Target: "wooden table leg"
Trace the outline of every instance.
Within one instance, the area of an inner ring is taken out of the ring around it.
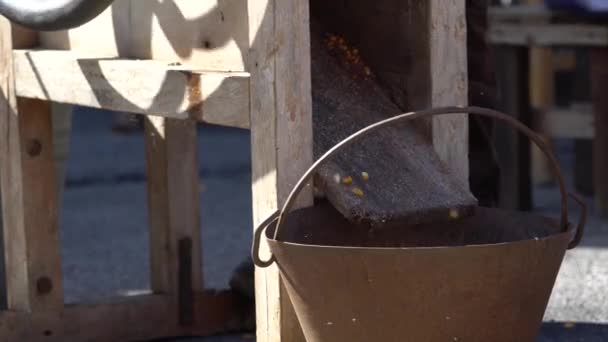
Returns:
[[[532,206],[532,200],[530,166],[530,142],[523,136],[515,132],[510,128],[502,125],[497,125],[495,135],[495,144],[500,168],[499,207],[504,208],[522,210],[530,210]],[[500,92],[500,109],[513,116],[526,125],[530,125],[532,117],[529,95],[529,51],[527,47],[509,46],[496,46],[496,65],[501,66],[497,71],[497,79]]]

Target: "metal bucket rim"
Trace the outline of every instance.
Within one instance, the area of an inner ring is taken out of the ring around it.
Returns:
[[[533,242],[543,242],[562,239],[567,237],[572,238],[574,231],[573,224],[569,223],[566,231],[561,231],[544,236],[544,237],[525,239],[495,243],[476,244],[455,246],[442,246],[398,247],[370,247],[324,245],[299,243],[273,239],[271,236],[271,229],[265,229],[264,235],[269,244],[302,248],[319,249],[332,249],[355,250],[359,250],[372,251],[376,250],[381,251],[401,251],[405,250],[412,251],[424,251],[454,249],[461,249],[465,248],[469,249],[508,246]],[[277,223],[276,221],[267,227],[269,228]]]

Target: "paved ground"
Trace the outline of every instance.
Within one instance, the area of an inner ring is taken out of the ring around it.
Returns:
[[[89,301],[146,289],[148,285],[148,253],[143,139],[142,135],[120,136],[110,134],[110,116],[87,110],[76,115],[62,218],[62,234],[66,297],[69,302]],[[249,135],[247,131],[206,127],[200,133],[200,172],[203,182],[201,200],[206,283],[212,287],[225,287],[232,268],[248,254],[251,227]],[[543,327],[541,342],[567,341],[608,342],[608,222],[592,219],[583,246],[567,254],[546,315],[546,322],[557,321]],[[557,209],[557,191],[553,188],[540,188],[535,195],[539,210],[551,214]],[[197,339],[206,342],[226,342],[251,341],[236,336]],[[567,165],[571,165],[567,144],[562,147],[562,158]],[[566,321],[578,322],[574,327],[564,327]]]

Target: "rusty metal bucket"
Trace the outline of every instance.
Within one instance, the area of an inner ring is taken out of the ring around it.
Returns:
[[[308,342],[472,341],[517,342],[535,340],[566,249],[575,247],[581,239],[586,215],[584,203],[577,196],[570,194],[582,207],[579,224],[576,231],[568,221],[568,196],[561,173],[553,155],[537,134],[507,115],[488,109],[473,107],[462,108],[450,107],[407,113],[376,123],[354,134],[334,147],[313,164],[296,185],[281,210],[270,216],[255,232],[252,255],[257,267],[267,267],[276,262]],[[450,222],[410,226],[393,223],[380,227],[351,224],[329,205],[320,205],[289,212],[294,200],[319,165],[338,150],[377,128],[399,121],[405,121],[425,116],[455,113],[467,113],[488,116],[507,122],[532,139],[547,155],[559,182],[562,198],[561,221],[526,213],[484,208],[479,208],[473,216]],[[260,239],[264,230],[272,257],[267,262],[259,258]]]

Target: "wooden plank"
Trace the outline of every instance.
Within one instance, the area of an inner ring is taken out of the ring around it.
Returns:
[[[590,72],[594,119],[594,124],[596,132],[593,143],[593,171],[595,206],[595,211],[601,218],[608,218],[608,182],[605,177],[608,173],[608,133],[608,99],[605,92],[608,85],[608,48],[590,50]]]
[[[449,106],[464,106],[468,104],[467,44],[466,11],[465,0],[430,0],[429,5],[430,20],[428,24],[430,51],[430,72],[429,76],[431,87],[430,99],[432,107]],[[436,151],[444,162],[448,165],[458,178],[468,186],[469,167],[468,154],[468,116],[464,114],[459,116],[441,117],[433,117],[433,143]]]
[[[244,128],[249,127],[248,108],[248,74],[201,71],[194,71],[185,66],[169,66],[165,62],[84,58],[79,58],[77,54],[63,51],[37,51],[19,50],[14,53],[16,80],[16,91],[18,96],[66,103],[123,112],[157,115],[175,118],[184,118],[191,117],[207,123]]]
[[[131,17],[131,0],[115,0],[111,6],[99,15],[85,24],[71,30],[49,31],[40,32],[40,46],[49,49],[70,50],[96,57],[128,57],[131,49],[130,16]],[[149,4],[151,1],[142,1]]]
[[[373,123],[408,110],[430,107],[433,100],[431,92],[435,87],[435,101],[443,105],[466,104],[466,46],[459,50],[464,56],[455,52],[442,71],[431,68],[429,56],[431,52],[431,33],[411,30],[410,27],[432,27],[428,20],[431,7],[427,2],[417,3],[390,0],[350,3],[314,0],[311,5],[313,18],[312,41],[314,151],[317,158],[352,133]],[[449,209],[458,208],[464,216],[477,202],[468,189],[467,176],[453,175],[438,158],[423,119],[413,123],[379,130],[329,160],[320,167],[315,185],[341,214],[351,221],[373,222],[396,221],[406,224],[414,224],[430,219],[436,220],[438,215],[447,220]],[[467,172],[466,119],[464,115],[465,132],[456,132],[459,128],[449,127],[457,134],[464,134],[464,153],[461,158],[454,158],[464,170],[459,172]],[[440,86],[439,72],[446,74],[445,82],[465,83],[460,93]],[[353,177],[353,185],[348,186],[334,182],[335,174]],[[365,183],[360,176],[362,170],[371,175],[371,181]],[[355,186],[363,191],[363,200],[352,192]],[[436,128],[437,138],[448,131]],[[453,66],[458,66],[461,74],[454,76]],[[451,48],[449,40],[441,40],[447,49]],[[348,56],[356,52],[358,63]],[[451,121],[444,116],[438,123]],[[442,33],[434,32],[439,39]],[[388,37],[378,41],[379,36]]]
[[[570,108],[566,109],[558,108],[550,110],[546,114],[545,128],[548,135],[554,137],[560,138],[581,139],[593,139],[595,135],[594,119],[593,110],[591,106],[587,108]]]
[[[248,0],[248,6],[250,51],[248,70],[251,74],[251,118],[253,219],[255,225],[259,224],[282,203],[299,177],[312,164],[312,120],[309,37],[309,1],[293,0],[278,1],[268,0]],[[281,283],[277,267],[275,265],[265,269],[256,269],[255,283],[256,293],[257,342],[286,341],[295,342],[304,340],[296,318],[284,288]],[[307,187],[300,196],[298,207],[312,204],[312,187]]]
[[[104,342],[108,341],[119,342],[153,340],[181,336],[205,336],[220,333],[228,320],[234,307],[233,299],[226,292],[214,293],[201,292],[195,295],[194,304],[197,309],[209,314],[201,314],[194,327],[181,327],[177,325],[177,317],[171,314],[173,302],[169,295],[146,295],[118,298],[104,303],[92,304],[80,304],[66,306],[62,313],[45,312],[27,313],[12,311],[0,311],[0,334],[2,341],[13,342],[25,341],[32,342],[61,342],[65,341],[76,342]]]
[[[35,311],[57,309],[63,307],[63,292],[57,218],[56,185],[53,152],[50,103],[34,100],[16,100],[12,63],[11,34],[11,24],[5,19],[0,17],[0,30],[2,45],[0,55],[3,62],[0,68],[0,83],[2,90],[0,109],[0,135],[4,141],[0,146],[0,164],[4,227],[4,232],[8,301],[8,308],[23,311]]]
[[[518,24],[495,23],[490,26],[488,34],[489,41],[495,44],[517,45],[562,46],[590,46],[595,47],[608,46],[608,28],[600,25],[578,24]]]
[[[558,13],[550,10],[545,6],[534,1],[533,3],[511,6],[490,6],[488,9],[488,19],[492,22],[498,22],[503,21],[507,22],[518,21],[525,21],[529,22],[538,21],[546,21],[550,20],[552,16]]]
[[[376,226],[386,222],[405,224],[419,224],[423,222],[449,219],[449,211],[456,208],[463,216],[474,212],[477,201],[459,175],[455,175],[442,163],[424,129],[420,129],[423,119],[417,123],[397,124],[392,127],[378,130],[337,154],[319,167],[315,185],[345,218],[354,223],[371,223]],[[400,109],[383,90],[374,77],[365,78],[364,67],[347,70],[343,67],[340,47],[329,48],[319,25],[314,25],[312,32],[312,67],[314,71],[312,78],[314,145],[315,158],[319,158],[328,150],[356,131],[379,121],[401,113]],[[336,174],[343,177],[351,176],[352,185],[334,181]],[[362,180],[361,174],[364,170],[370,177],[369,181]],[[359,197],[352,191],[358,187],[364,195]],[[355,49],[349,46],[347,51]]]
[[[551,48],[545,47],[534,47],[530,49],[530,100],[534,115],[533,124],[533,128],[542,135],[546,142],[551,145],[551,140],[546,135],[545,121],[546,119],[546,111],[554,104],[554,81],[553,52]],[[553,177],[550,167],[549,162],[540,149],[535,144],[531,144],[531,158],[532,180],[534,184],[545,184],[553,181]],[[542,4],[542,0],[527,0],[524,2],[538,6]],[[545,23],[550,20],[537,18],[537,23]]]
[[[198,0],[171,0],[152,4],[148,1],[131,1],[130,29],[132,33],[132,39],[131,56],[138,58],[179,61],[210,70],[231,71],[243,71],[247,60],[248,42],[248,23],[246,1]]]
[[[528,210],[532,208],[530,163],[530,144],[527,138],[505,125],[498,125],[495,132],[495,144],[501,172],[500,176],[499,207],[517,210]],[[500,109],[527,125],[531,125],[531,112],[529,98],[529,53],[527,48],[508,46],[500,46],[495,50],[496,64],[503,66],[497,70],[497,80],[502,93],[501,98]]]
[[[209,70],[228,71],[243,71],[247,60],[248,40],[248,25],[246,1],[198,0],[171,0],[163,1],[117,0],[110,8],[91,21],[79,27],[66,31],[43,32],[41,39],[43,47],[53,49],[67,49],[96,56],[113,57],[131,57],[143,59],[154,59],[172,62],[178,61]]]
[[[200,243],[199,185],[197,153],[196,124],[190,120],[179,120],[156,117],[146,117],[146,151],[148,186],[148,207],[150,230],[151,286],[153,292],[171,294],[175,300],[181,291],[178,274],[179,264],[179,241],[184,238],[190,238],[192,242],[191,278],[191,287],[195,290],[202,289],[202,257]]]

